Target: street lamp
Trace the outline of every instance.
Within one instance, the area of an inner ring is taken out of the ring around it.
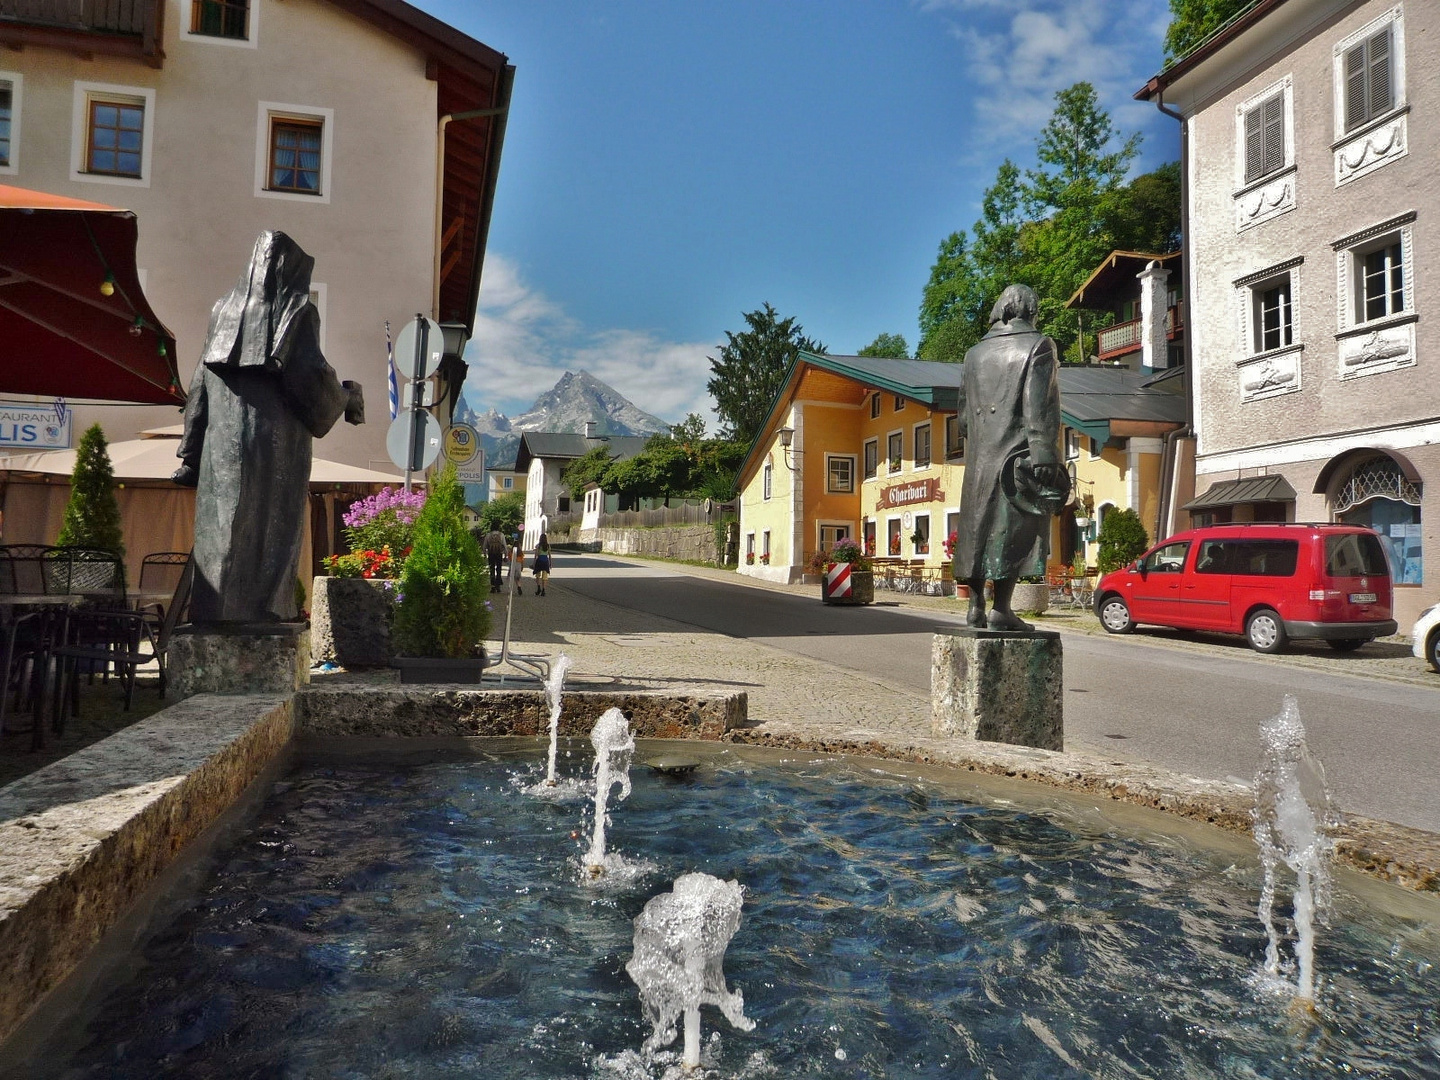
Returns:
[[[790,427],[781,427],[777,433],[784,454],[786,466],[790,471],[795,471],[796,467],[791,458],[791,449],[794,437],[794,429]]]

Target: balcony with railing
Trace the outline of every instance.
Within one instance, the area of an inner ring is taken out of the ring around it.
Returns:
[[[98,53],[136,57],[155,67],[159,67],[163,59],[162,49],[164,0],[0,0],[0,43],[13,48],[35,46],[61,49],[84,57]]]
[[[1142,349],[1142,320],[1136,319],[1112,325],[1097,332],[1097,359],[1104,361],[1116,358]],[[1173,341],[1184,332],[1184,302],[1167,308],[1165,316],[1165,328],[1167,340]]]

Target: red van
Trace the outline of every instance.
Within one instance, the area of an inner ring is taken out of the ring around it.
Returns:
[[[1382,541],[1372,529],[1340,524],[1268,523],[1214,525],[1175,534],[1129,566],[1104,576],[1096,586],[1094,607],[1103,627],[1112,634],[1129,633],[1138,623],[1245,635],[1252,649],[1269,653],[1282,651],[1290,638],[1323,638],[1336,650],[1347,651],[1398,630],[1392,615],[1392,582]]]

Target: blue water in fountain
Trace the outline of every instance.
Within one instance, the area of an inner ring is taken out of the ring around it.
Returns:
[[[804,761],[782,768],[719,755],[683,782],[637,770],[632,797],[612,809],[611,849],[654,865],[648,877],[596,886],[581,871],[588,829],[577,806],[526,798],[511,780],[518,770],[543,778],[544,757],[443,761],[406,767],[361,763],[304,763],[274,788],[250,831],[223,851],[199,890],[137,952],[118,979],[22,1075],[35,1078],[513,1078],[659,1076],[666,1068],[635,1053],[650,1032],[626,969],[636,914],[679,874],[699,869],[745,886],[743,916],[725,957],[725,972],[757,1028],[737,1032],[708,1015],[705,1063],[721,1077],[1274,1077],[1440,1077],[1440,936],[1422,900],[1415,914],[1379,913],[1337,889],[1334,917],[1317,944],[1317,1013],[1295,1016],[1254,988],[1267,943],[1256,915],[1259,865],[1165,839],[1120,837],[1099,817],[969,803],[934,779],[890,776],[870,763]],[[588,772],[588,755],[575,754],[565,769]]]

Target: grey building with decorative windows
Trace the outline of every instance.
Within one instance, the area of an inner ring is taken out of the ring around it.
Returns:
[[[1372,526],[1384,537],[1396,581],[1396,618],[1405,628],[1440,592],[1440,319],[1434,275],[1440,267],[1440,129],[1430,111],[1440,108],[1440,6],[1430,0],[1259,0],[1138,92],[1181,120],[1188,331],[1197,496],[1186,507],[1199,521],[1292,520],[1342,521]]]

